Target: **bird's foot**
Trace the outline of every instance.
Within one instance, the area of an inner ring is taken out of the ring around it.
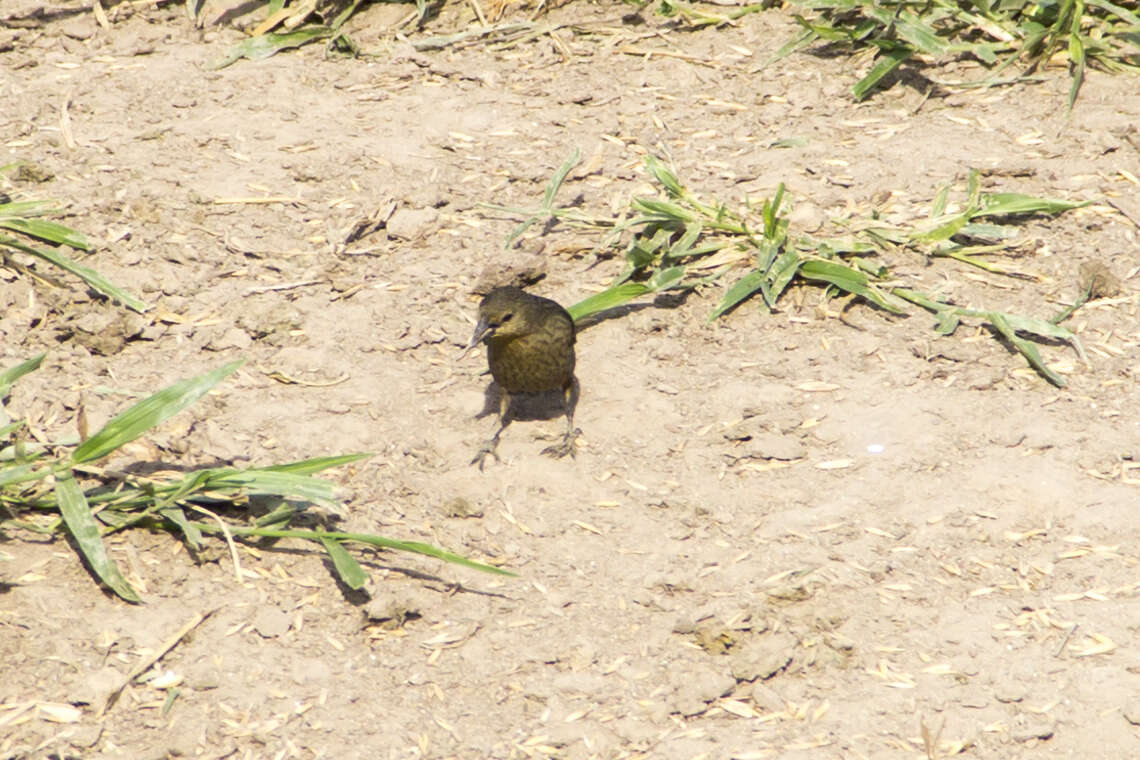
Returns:
[[[562,458],[569,454],[573,458],[575,454],[575,449],[574,444],[577,438],[581,433],[581,429],[576,429],[571,432],[568,432],[559,443],[543,449],[542,454],[555,458]]]
[[[488,456],[492,456],[496,462],[502,461],[497,453],[498,439],[494,438],[484,443],[473,458],[470,463],[472,465],[478,464],[480,471],[483,471],[485,461]]]

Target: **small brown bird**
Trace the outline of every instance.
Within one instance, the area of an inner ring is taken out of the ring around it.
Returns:
[[[555,457],[572,454],[576,431],[573,424],[573,417],[579,394],[579,385],[575,375],[575,326],[570,314],[555,301],[530,294],[516,287],[498,287],[489,292],[480,303],[478,321],[466,352],[481,342],[487,345],[490,372],[501,390],[500,425],[493,437],[482,446],[471,462],[482,467],[487,454],[498,458],[496,451],[501,433],[510,423],[512,394],[561,390],[567,422],[566,432],[560,443],[544,449],[543,453]]]

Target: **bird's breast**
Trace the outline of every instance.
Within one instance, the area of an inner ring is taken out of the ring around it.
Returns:
[[[537,392],[561,389],[569,383],[574,374],[575,357],[572,335],[531,334],[504,341],[491,341],[488,345],[488,359],[492,376],[502,389],[509,392]]]

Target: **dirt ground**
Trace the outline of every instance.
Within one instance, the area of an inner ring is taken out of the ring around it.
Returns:
[[[1140,590],[1136,408],[1140,105],[1136,79],[1091,73],[1071,120],[1064,119],[1067,71],[1050,67],[1019,87],[932,92],[919,71],[860,105],[848,96],[868,60],[800,54],[761,71],[760,66],[797,28],[782,10],[750,15],[732,27],[686,32],[653,15],[622,21],[629,5],[570,3],[548,14],[561,28],[502,50],[481,45],[422,52],[390,39],[393,5],[368,6],[349,25],[374,60],[326,59],[320,45],[211,72],[203,66],[242,38],[233,28],[195,29],[179,5],[108,5],[109,30],[79,3],[6,0],[0,13],[0,164],[23,159],[34,167],[0,181],[0,191],[62,200],[68,222],[99,243],[85,262],[154,306],[144,318],[124,312],[74,286],[57,290],[0,268],[0,368],[46,350],[45,367],[16,386],[8,408],[47,440],[74,434],[80,404],[94,429],[140,394],[244,356],[245,368],[134,451],[171,465],[262,464],[365,450],[374,457],[332,474],[346,489],[341,528],[435,543],[518,572],[505,579],[407,554],[357,552],[373,576],[365,594],[338,587],[324,555],[299,542],[241,548],[241,580],[223,544],[198,565],[169,535],[127,531],[108,543],[146,603],[133,607],[99,591],[66,542],[8,528],[0,536],[0,758],[951,758],[1140,757]],[[794,231],[816,231],[827,219],[874,210],[903,220],[923,216],[939,186],[981,168],[986,188],[1099,202],[1051,220],[1029,221],[1020,280],[899,252],[884,258],[900,281],[959,303],[1049,318],[1078,295],[1080,265],[1100,261],[1122,281],[1119,294],[1090,303],[1069,321],[1089,352],[1086,365],[1064,344],[1040,346],[1069,385],[1054,389],[975,323],[940,338],[923,312],[899,319],[857,304],[843,313],[816,288],[794,289],[770,316],[753,302],[708,325],[724,284],[606,318],[579,334],[578,456],[557,462],[538,453],[563,424],[542,406],[504,434],[501,462],[481,472],[467,463],[490,430],[481,354],[455,361],[472,328],[476,285],[492,271],[537,264],[548,276],[531,289],[568,305],[598,290],[620,271],[621,259],[595,256],[596,235],[563,227],[531,231],[514,252],[501,247],[515,221],[478,204],[537,205],[550,174],[577,147],[584,155],[559,197],[604,215],[652,191],[641,165],[646,151],[671,157],[687,186],[707,197],[763,199],[787,183]],[[198,613],[216,611],[100,717],[108,690]],[[453,4],[427,34],[467,29],[470,8]],[[978,73],[965,66],[924,72],[935,80]],[[346,244],[355,225],[372,218],[387,223]]]

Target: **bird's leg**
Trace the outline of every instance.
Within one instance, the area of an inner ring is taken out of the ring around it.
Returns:
[[[510,423],[510,403],[511,399],[510,394],[500,389],[501,393],[500,400],[500,425],[492,438],[485,442],[477,452],[470,464],[478,464],[480,470],[483,471],[484,461],[488,455],[493,456],[496,461],[501,461],[497,453],[497,448],[501,434]]]
[[[573,417],[579,397],[580,388],[576,377],[572,376],[570,381],[563,389],[563,398],[567,422],[566,431],[561,442],[555,445],[550,446],[543,450],[543,454],[556,458],[560,458],[568,455],[574,456],[574,442],[581,431],[574,428]]]

